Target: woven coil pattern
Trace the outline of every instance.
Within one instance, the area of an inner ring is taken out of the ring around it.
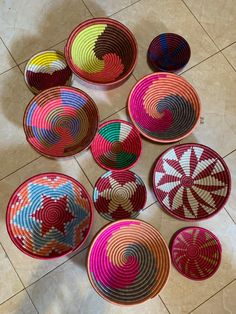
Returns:
[[[138,304],[156,296],[162,289],[167,281],[170,269],[170,257],[168,248],[161,234],[153,227],[145,222],[137,220],[128,219],[118,221],[110,224],[103,229],[96,237],[93,241],[90,248],[88,258],[88,273],[91,283],[94,288],[102,297],[111,302],[125,305]]]
[[[190,58],[191,54],[190,46],[186,40],[181,36],[177,34],[171,33],[163,33],[154,38],[151,43],[149,47],[147,55],[149,64],[153,70],[158,71],[168,71],[166,72],[178,71],[184,67],[188,62]]]
[[[133,218],[137,217],[140,211],[144,208],[146,201],[146,188],[144,183],[140,177],[131,171],[126,170],[124,171],[110,171],[101,176],[96,183],[94,188],[93,199],[95,207],[99,214],[104,218],[112,221],[115,220],[129,218]]]
[[[138,160],[140,156],[142,148],[142,144],[140,136],[132,124],[122,120],[111,120],[104,123],[100,126],[97,134],[91,146],[91,151],[94,158],[97,163],[102,167],[109,170],[124,170],[129,168],[133,166]]]
[[[209,278],[216,272],[220,265],[221,261],[221,256],[222,250],[220,242],[214,234],[208,230],[200,227],[187,227],[175,233],[171,241],[171,245],[170,249],[171,253],[172,261],[175,267],[181,274],[190,279],[195,280],[204,280]]]
[[[71,252],[77,249],[83,244],[87,237],[92,223],[93,214],[90,196],[82,185],[71,177],[57,173],[45,173],[34,176],[23,183],[13,194],[9,202],[7,209],[6,222],[8,232],[12,241],[22,252],[35,258],[48,259],[62,256]]]
[[[176,217],[185,220],[199,220],[208,218],[217,213],[223,208],[229,196],[231,187],[231,177],[227,166],[222,157],[213,150],[203,145],[197,144],[181,144],[165,151],[158,159],[154,170],[153,181],[154,191],[158,201],[167,212]]]
[[[130,94],[128,101],[128,108],[131,119],[140,132],[146,137],[154,141],[161,142],[175,142],[187,136],[192,132],[200,117],[200,101],[196,92],[190,84],[183,78],[171,73],[155,73],[145,77],[136,83]]]
[[[75,154],[87,148],[91,143],[98,129],[98,110],[93,100],[84,92],[75,88],[62,86],[64,87],[55,87],[44,91],[33,98],[26,109],[24,117],[24,129],[27,140],[39,153],[51,157],[63,157]]]
[[[137,51],[137,47],[135,39],[132,33],[122,24],[110,18],[95,18],[86,21],[79,25],[70,35],[65,48],[65,55],[68,63],[73,72],[83,79],[93,83],[102,84],[109,84],[126,79],[132,72],[136,62]]]
[[[24,73],[25,81],[30,90],[35,94],[37,94],[44,90],[52,87],[59,86],[70,85],[72,74],[72,72],[67,64],[64,56],[61,52],[53,50],[45,51],[39,53],[35,55],[27,62]]]

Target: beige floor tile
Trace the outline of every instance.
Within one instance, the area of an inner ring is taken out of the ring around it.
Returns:
[[[236,8],[234,0],[198,0],[199,1],[191,0],[184,0],[190,9],[202,25],[213,39],[218,46],[218,47],[222,49],[236,40]]]
[[[236,223],[236,166],[236,151],[226,157],[225,160],[230,170],[232,181],[232,182],[231,194],[228,201],[226,205],[226,208],[229,213]]]
[[[171,313],[180,314],[188,313],[211,296],[222,288],[236,277],[236,253],[235,249],[236,235],[236,226],[226,212],[223,210],[211,219],[196,223],[186,222],[175,219],[167,214],[156,204],[154,204],[141,214],[139,218],[144,220],[150,223],[158,229],[163,235],[167,242],[176,231],[186,226],[197,225],[208,229],[214,233],[219,239],[222,245],[222,262],[220,267],[213,277],[201,282],[189,280],[180,274],[172,267],[170,278],[165,288],[160,294],[162,299]]]
[[[71,31],[82,21],[91,17],[91,16],[81,0],[70,0],[72,1],[60,0],[56,1],[44,0],[40,1],[28,0],[16,1],[18,0],[11,0],[3,2],[2,1],[0,15],[0,35],[11,52],[13,56],[18,63],[22,62],[38,51],[46,49],[67,38]]]
[[[172,32],[177,33],[185,37],[191,46],[192,53],[190,61],[186,68],[193,66],[217,51],[216,47],[183,3],[182,1],[176,0],[141,0],[141,1],[122,11],[112,16],[114,18],[125,24],[134,34],[137,40],[139,53],[138,56],[138,63],[134,72],[136,78],[138,79],[151,72],[146,61],[146,55],[148,47],[152,39],[159,34],[165,32]]]
[[[0,74],[5,71],[15,66],[16,65],[14,61],[9,53],[7,49],[3,43],[1,39],[0,40],[0,61],[1,59],[0,66]]]
[[[236,43],[232,45],[224,50],[223,49],[223,53],[235,69],[236,71]],[[236,20],[236,17],[235,18]]]
[[[23,129],[23,117],[24,111],[28,103],[33,96],[26,86],[22,74],[17,67],[0,75],[0,148],[1,146],[0,155],[0,179],[39,156],[30,146],[26,141]]]
[[[198,308],[194,311],[193,310],[192,314],[231,314],[235,313],[236,305],[235,293],[236,289],[236,281],[235,281],[229,285],[222,290],[205,303]]]
[[[204,124],[199,125],[193,133],[182,141],[180,142],[196,142],[210,146],[224,156],[232,151],[236,148],[236,126],[235,122],[236,116],[236,107],[235,103],[236,93],[235,85],[236,81],[236,73],[228,63],[221,53],[219,53],[211,58],[183,74],[183,77],[187,79],[195,88],[200,98],[202,106],[202,111],[201,115],[204,120]]]
[[[84,314],[129,314],[133,313],[140,314],[166,314],[168,313],[164,306],[158,297],[155,298],[140,305],[129,307],[123,307],[110,304],[97,295],[91,286],[86,273],[86,258],[87,252],[84,251],[49,274],[33,285],[28,288],[30,294],[33,301],[40,313],[49,314],[62,314],[66,313],[75,314],[79,313]]]
[[[125,8],[125,7],[129,6],[138,1],[139,0],[118,0],[114,1],[106,0],[101,1],[99,0],[86,0],[84,1],[90,11],[93,15],[93,16],[98,17],[108,16],[120,10]]]
[[[59,265],[68,259],[64,257],[48,261],[39,260],[29,257],[17,249],[12,242],[8,235],[5,224],[5,216],[8,200],[9,202],[10,197],[15,190],[23,181],[32,176],[39,173],[52,171],[55,172],[59,172],[67,174],[73,177],[83,184],[91,196],[92,190],[91,186],[82,172],[74,158],[63,160],[52,160],[41,157],[41,158],[28,165],[0,182],[0,197],[1,201],[0,222],[0,233],[1,235],[0,240],[2,244],[24,284],[28,285]],[[97,227],[95,223],[91,237],[97,229]],[[98,217],[95,217],[97,224],[99,221]]]
[[[5,314],[37,314],[37,312],[32,303],[26,291],[23,291],[18,294],[7,301],[1,305],[0,306],[0,313]]]
[[[5,253],[1,245],[0,246],[0,278],[1,282],[0,287],[0,303],[4,302],[4,301],[12,296],[16,293],[23,289],[23,286],[18,277],[8,258]]]

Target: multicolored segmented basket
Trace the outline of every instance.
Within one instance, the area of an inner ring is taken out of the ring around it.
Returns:
[[[104,174],[100,177],[96,183],[94,188],[93,199],[95,207],[99,214],[104,218],[110,220],[115,220],[129,218],[136,218],[141,210],[144,208],[146,201],[147,193],[145,185],[141,178],[136,174],[130,171],[127,170],[123,171],[110,171]]]
[[[190,279],[195,280],[203,280],[207,279],[213,275],[218,269],[220,265],[221,261],[222,248],[220,242],[214,234],[208,230],[200,227],[187,227],[176,232],[172,238],[170,244],[170,249],[171,253],[172,261],[176,269],[184,276]]]
[[[126,305],[138,304],[156,296],[162,290],[168,279],[170,268],[170,255],[167,245],[159,232],[152,226],[144,221],[128,219],[118,221],[110,224],[100,231],[93,241],[89,251],[87,266],[88,274],[91,284],[98,294],[108,301],[114,303]]]
[[[7,229],[11,239],[18,249],[34,258],[47,259],[59,257],[69,253],[79,248],[85,241],[89,233],[93,219],[93,210],[90,197],[84,187],[74,179],[66,175],[58,173],[43,173],[30,178],[18,187],[11,197],[7,208],[6,221]]]
[[[129,96],[128,103],[128,110],[132,121],[141,134],[153,141],[166,143],[179,141],[190,134],[196,126],[200,116],[200,100],[194,88],[183,78],[172,73],[155,73],[146,76],[135,84]]]
[[[32,99],[26,109],[24,116],[24,129],[27,140],[34,148],[36,150],[43,155],[50,157],[64,157],[76,154],[87,148],[91,143],[97,132],[99,119],[97,107],[93,100],[84,92],[78,89],[64,86],[59,86],[43,91]]]
[[[132,72],[136,63],[137,55],[137,46],[136,41],[133,35],[126,26],[115,20],[108,18],[93,18],[80,24],[70,35],[65,48],[65,56],[70,67],[74,73],[83,79],[89,82],[104,85],[112,85],[115,83],[120,83],[126,79]]]
[[[139,134],[132,124],[127,122],[123,120],[111,120],[104,123],[100,126],[97,134],[91,146],[91,151],[94,158],[97,163],[102,167],[109,170],[124,170],[129,168],[133,166],[138,160],[140,156],[142,149],[142,144],[141,139]]]
[[[158,159],[153,174],[153,183],[154,191],[158,201],[167,212],[177,218],[185,220],[200,220],[208,218],[219,212],[225,204],[230,194],[231,186],[231,179],[229,169],[221,156],[209,147],[199,144],[182,144],[166,150]]]
[[[72,72],[67,64],[64,56],[61,52],[53,50],[49,50],[47,51],[43,51],[31,57],[31,58],[27,63],[25,67],[24,73],[25,81],[28,87],[34,94],[38,94],[42,91],[52,87],[59,86],[70,85],[71,82]]]
[[[153,70],[158,71],[163,71],[172,72],[181,70],[188,62],[190,58],[191,54],[190,46],[186,40],[181,36],[177,34],[173,33],[163,33],[154,38],[151,43],[149,47],[147,55],[148,59],[148,62]]]

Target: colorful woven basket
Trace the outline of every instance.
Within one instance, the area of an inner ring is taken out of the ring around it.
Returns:
[[[208,230],[200,227],[187,227],[176,232],[172,238],[170,244],[170,248],[172,260],[173,264],[178,271],[184,276],[190,279],[195,280],[203,280],[207,279],[213,275],[218,269],[220,265],[221,261],[222,248],[220,242],[214,234]]]
[[[190,84],[183,78],[171,73],[154,73],[143,78],[134,86],[129,96],[128,103],[128,110],[132,121],[136,127],[144,136],[153,141],[166,143],[179,141],[190,134],[196,126],[200,116],[200,101],[196,92]]]
[[[91,284],[98,294],[108,301],[116,304],[129,305],[141,303],[156,296],[162,290],[168,279],[170,268],[170,254],[166,242],[158,231],[148,223],[138,220],[127,219],[118,221],[110,224],[100,231],[93,241],[89,250],[87,266],[88,274]]]
[[[136,218],[141,210],[144,208],[146,201],[147,194],[145,185],[141,178],[133,172],[127,170],[118,172],[116,171],[110,171],[102,175],[98,180],[95,185],[93,196],[94,205],[99,214],[104,218],[112,221],[115,220],[129,218]]]
[[[140,156],[142,149],[142,144],[141,139],[139,134],[132,124],[122,120],[111,120],[104,123],[100,126],[97,134],[91,146],[91,151],[94,158],[97,163],[102,167],[109,170],[124,170],[129,168],[133,166],[138,160]]]
[[[58,173],[43,173],[30,178],[19,186],[12,196],[8,204],[6,218],[7,229],[11,239],[18,249],[24,253],[32,257],[42,259],[47,259],[59,257],[69,253],[77,249],[82,246],[88,236],[93,219],[93,210],[90,197],[84,187],[74,179],[66,175]]]
[[[171,33],[163,33],[154,38],[151,43],[148,50],[147,56],[149,64],[154,71],[164,71],[171,72],[178,71],[184,67],[188,62],[190,58],[191,54],[190,46],[186,40],[181,36],[177,34]]]
[[[109,18],[93,18],[82,23],[76,28],[73,31],[69,37],[65,49],[65,55],[68,63],[73,72],[80,77],[89,82],[104,85],[112,85],[115,83],[120,83],[126,79],[132,72],[136,63],[137,55],[137,46],[136,41],[132,33],[124,25],[117,21]]]
[[[67,64],[64,56],[61,52],[53,50],[49,50],[47,51],[43,51],[35,55],[27,62],[24,73],[25,81],[28,87],[34,94],[38,94],[40,92],[49,88],[57,86],[70,85],[71,82],[72,72]]]
[[[43,155],[50,157],[63,157],[73,155],[87,148],[91,143],[97,131],[99,118],[98,115],[98,110],[93,100],[84,92],[75,88],[62,86],[60,87],[56,87],[43,91],[32,99],[26,109],[24,116],[24,129],[27,140],[34,148],[36,150]]]
[[[170,214],[180,219],[187,220],[200,220],[208,218],[219,212],[225,204],[230,194],[231,186],[231,178],[228,167],[221,156],[207,146],[196,144],[182,144],[166,150],[158,159],[153,174],[153,185],[155,194],[160,205]]]

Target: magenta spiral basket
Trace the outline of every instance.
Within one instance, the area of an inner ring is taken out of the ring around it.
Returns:
[[[225,205],[230,194],[231,186],[231,178],[229,170],[223,158],[217,153],[209,147],[199,144],[182,144],[166,150],[158,159],[155,166],[153,176],[153,182],[154,192],[160,205],[170,214],[180,219],[189,221],[206,219],[218,213]]]
[[[190,58],[191,54],[190,46],[186,40],[181,36],[177,34],[171,33],[163,33],[154,38],[151,43],[148,50],[147,56],[149,64],[153,70],[159,72],[159,71],[172,72],[181,70],[188,62]]]
[[[83,186],[73,178],[63,174],[57,173],[43,173],[30,178],[19,186],[12,196],[8,204],[6,216],[6,223],[8,232],[11,239],[15,246],[24,253],[32,257],[40,259],[49,259],[63,256],[80,248],[87,238],[93,221],[93,212],[92,203],[89,195]]]
[[[163,288],[167,282],[170,270],[170,256],[167,244],[159,232],[154,227],[147,223],[139,220],[128,219],[111,223],[101,230],[94,239],[90,247],[87,263],[88,276],[93,287],[99,295],[108,301],[116,304],[125,305],[131,305],[141,303],[156,296]]]
[[[111,120],[104,123],[100,126],[97,134],[91,146],[91,151],[94,158],[97,163],[102,167],[109,170],[123,170],[128,169],[134,165],[138,160],[140,156],[142,149],[142,144],[141,139],[139,134],[132,124],[127,122],[123,120]]]
[[[52,87],[59,86],[70,85],[71,82],[72,72],[67,64],[64,56],[61,52],[53,50],[46,50],[48,51],[43,51],[31,57],[31,58],[27,63],[25,67],[24,73],[25,81],[28,87],[34,94],[38,94],[42,91]]]
[[[23,123],[27,141],[35,148],[39,153],[48,157],[64,157],[76,154],[89,147],[97,132],[99,119],[97,107],[93,100],[84,92],[78,89],[64,86],[60,86],[49,89],[42,92],[31,100],[25,111]]]
[[[107,85],[112,85],[123,82],[132,72],[135,66],[137,57],[137,44],[133,35],[126,26],[115,20],[108,18],[93,18],[82,23],[76,28],[73,31],[70,35],[65,48],[65,56],[70,67],[74,73],[84,80],[94,84]]]
[[[185,79],[172,73],[155,73],[144,77],[144,78],[137,82],[130,93],[128,101],[128,109],[131,120],[142,135],[153,141],[165,143],[175,142],[180,140],[191,134],[198,122],[200,117],[200,100],[195,90]]]
[[[203,280],[207,279],[213,275],[218,269],[220,265],[221,261],[222,250],[220,242],[214,234],[208,230],[200,227],[187,227],[176,232],[172,238],[170,244],[170,250],[171,254],[172,262],[176,269],[184,276],[190,279],[195,280]]]
[[[147,193],[145,185],[141,178],[136,174],[130,171],[127,170],[123,171],[110,171],[104,174],[100,177],[96,183],[94,188],[93,199],[95,207],[99,214],[104,218],[112,221],[115,220],[129,218],[136,218],[141,210],[144,208],[146,201]]]

